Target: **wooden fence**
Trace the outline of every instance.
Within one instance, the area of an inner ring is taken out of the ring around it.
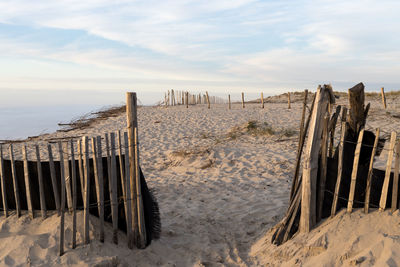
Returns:
[[[153,239],[158,238],[160,231],[160,222],[157,202],[148,189],[143,175],[140,169],[138,140],[137,107],[136,93],[127,93],[127,132],[115,132],[107,133],[103,136],[90,137],[85,136],[78,140],[72,139],[47,143],[46,149],[40,150],[37,144],[33,145],[35,153],[34,157],[28,153],[27,144],[21,145],[23,160],[14,160],[15,149],[12,143],[8,145],[9,155],[7,160],[3,154],[4,144],[0,146],[0,169],[1,191],[0,205],[3,209],[5,217],[9,216],[11,210],[15,209],[17,216],[21,216],[21,210],[26,210],[32,219],[35,215],[35,210],[40,210],[42,218],[46,218],[48,209],[56,209],[60,217],[60,240],[59,253],[63,256],[65,244],[64,233],[65,224],[64,219],[65,207],[72,216],[72,249],[76,248],[76,210],[83,210],[84,232],[84,244],[89,244],[89,213],[99,217],[99,240],[104,243],[104,221],[112,222],[113,230],[112,237],[114,243],[118,244],[118,228],[126,231],[128,239],[128,247],[145,248]],[[53,149],[58,150],[54,155]],[[105,148],[105,157],[102,149]],[[54,160],[57,155],[59,160]]]
[[[272,238],[272,242],[279,245],[291,238],[297,232],[310,232],[320,220],[334,216],[340,208],[345,208],[349,214],[356,208],[363,208],[365,213],[369,212],[370,207],[376,208],[382,211],[390,206],[393,213],[399,206],[399,185],[400,143],[396,137],[396,132],[390,132],[390,147],[383,149],[385,140],[379,136],[383,129],[377,129],[373,132],[365,129],[366,121],[370,105],[364,106],[364,85],[360,83],[349,90],[349,110],[345,107],[337,106],[336,111],[330,111],[335,99],[331,85],[325,85],[318,88],[313,101],[306,121],[307,99],[307,91],[304,100],[296,162],[290,197],[290,203],[285,216],[277,226]],[[374,160],[383,150],[387,152],[387,161],[385,171],[374,168]],[[335,130],[337,123],[340,127],[340,139],[335,149],[334,141]],[[394,173],[391,172],[393,158],[395,162]],[[308,135],[304,154],[303,149],[307,132]],[[303,158],[303,169],[301,175],[300,168]]]

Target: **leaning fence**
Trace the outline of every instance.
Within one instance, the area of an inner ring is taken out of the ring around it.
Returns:
[[[112,238],[114,243],[118,244],[118,229],[126,230],[129,248],[137,247],[144,248],[151,240],[151,228],[146,232],[145,212],[143,206],[143,198],[147,201],[149,192],[143,192],[143,187],[147,187],[142,173],[140,169],[138,140],[137,107],[136,93],[127,93],[127,132],[113,132],[100,136],[64,139],[57,142],[49,141],[41,150],[38,144],[20,144],[20,149],[22,153],[22,160],[16,160],[14,156],[16,151],[13,144],[0,144],[0,169],[1,191],[0,205],[6,218],[14,209],[17,216],[21,216],[21,210],[26,210],[32,219],[36,214],[34,210],[40,210],[41,217],[46,218],[48,209],[56,210],[60,217],[60,226],[59,253],[63,256],[65,244],[64,236],[65,224],[64,219],[65,207],[72,216],[72,249],[76,248],[76,220],[77,210],[83,210],[84,233],[83,234],[84,244],[89,244],[89,212],[99,217],[99,240],[104,243],[104,221],[112,222],[113,233]],[[8,159],[3,152],[4,146],[8,146]],[[34,155],[28,153],[33,146]]]

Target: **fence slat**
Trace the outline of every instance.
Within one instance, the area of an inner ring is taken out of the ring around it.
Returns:
[[[391,211],[392,213],[397,209],[398,191],[399,179],[399,175],[400,155],[400,142],[397,142],[395,156],[395,163],[394,176],[392,194],[392,200]]]
[[[100,223],[100,242],[104,242],[104,179],[103,174],[102,153],[102,147],[101,136],[97,136],[97,142],[96,140],[97,146],[97,153],[99,153],[95,156],[98,158],[98,171],[99,169],[98,176],[98,180],[100,196],[100,211],[99,215]]]
[[[16,175],[16,169],[15,165],[14,156],[13,146],[11,143],[9,149],[11,163],[12,177],[13,179],[14,193],[16,205],[16,209],[17,217],[20,217],[21,215],[20,201],[19,192],[18,181]]]
[[[41,164],[39,146],[37,145],[35,145],[36,152],[37,166],[38,178],[39,186],[40,202],[42,218],[46,218],[47,214],[45,198],[44,190],[43,177],[42,168]]]
[[[290,92],[287,93],[288,101],[288,109],[291,109],[291,99]]]
[[[369,211],[370,191],[371,187],[371,181],[373,172],[373,168],[374,160],[376,152],[379,139],[380,131],[380,130],[378,127],[376,130],[375,139],[373,147],[371,154],[371,158],[370,161],[368,174],[367,178],[366,191],[365,199],[364,212],[367,214]]]
[[[63,149],[62,144],[59,140],[58,144],[60,161],[60,171],[61,191],[61,205],[60,226],[60,235],[59,254],[61,257],[64,253],[64,221],[65,201],[65,177],[64,170]]]
[[[75,162],[74,147],[73,140],[71,140],[70,143],[71,162],[72,182],[72,207],[73,211],[72,212],[73,216],[72,239],[72,248],[75,249],[76,247],[76,215],[77,195],[77,187],[76,182],[77,184],[76,175],[76,169]]]
[[[355,152],[352,171],[350,188],[348,204],[347,208],[347,212],[350,213],[352,212],[354,199],[355,192],[356,182],[358,171],[358,166],[361,148],[362,146],[362,141],[364,133],[364,129],[361,129],[361,130],[359,134]]]
[[[387,107],[386,103],[386,99],[384,89],[384,87],[381,88],[382,103],[385,110]]]
[[[63,150],[66,154],[64,156],[64,166],[65,182],[67,201],[68,210],[71,214],[72,210],[72,201],[71,182],[71,176],[69,168],[68,142],[63,142]]]
[[[79,176],[80,180],[81,190],[82,199],[84,199],[84,185],[85,187],[84,178],[83,166],[82,151],[82,147],[81,140],[78,140],[77,147],[78,145],[78,158]]]
[[[60,199],[57,184],[55,167],[54,163],[52,150],[51,145],[52,144],[48,143],[48,152],[49,162],[50,174],[52,183],[52,187],[55,201],[56,207],[58,214],[59,216],[60,214]]]
[[[244,96],[244,92],[241,93],[242,103],[242,108],[245,108]]]
[[[103,171],[99,169],[98,163],[99,159],[97,153],[96,139],[97,138],[93,137],[91,139],[92,144],[93,160],[94,175],[95,181],[96,195],[98,211],[99,215],[100,213],[100,193],[99,176],[99,172]]]
[[[379,211],[384,211],[385,207],[386,209],[386,205],[388,190],[389,184],[391,171],[391,167],[392,165],[394,148],[396,140],[396,132],[392,132],[391,135],[390,145],[388,153],[387,165],[386,166],[385,177],[383,185],[382,190],[379,207]]]
[[[28,208],[28,212],[29,216],[33,219],[34,218],[34,214],[32,206],[31,190],[29,173],[28,164],[28,157],[25,143],[23,146],[23,151],[24,164],[23,162],[24,168],[24,176],[26,192],[27,204]]]
[[[122,148],[121,133],[118,129],[118,151],[119,157],[120,171],[121,187],[122,185],[123,203],[124,205],[125,219],[128,226],[127,212],[126,189],[125,180],[125,173],[123,159],[122,152]]]
[[[125,156],[125,172],[126,178],[125,176],[126,184],[126,194],[127,200],[126,198],[127,206],[127,214],[126,212],[127,218],[127,226],[128,246],[131,250],[132,249],[134,244],[133,245],[132,224],[132,209],[130,195],[131,190],[130,181],[130,176],[129,155],[128,136],[127,132],[124,132],[124,136]]]
[[[110,183],[111,205],[112,212],[113,232],[113,242],[118,245],[118,201],[117,180],[116,160],[115,153],[115,135],[112,131],[110,134],[111,151],[111,176]]]
[[[84,193],[85,191],[84,206],[84,242],[85,244],[89,244],[90,240],[89,235],[89,210],[90,188],[90,180],[89,151],[89,147],[88,138],[89,137],[86,136],[82,137],[83,155],[83,164],[84,174],[85,186]]]
[[[317,214],[317,221],[320,221],[322,216],[322,211],[324,199],[327,170],[327,165],[328,137],[329,133],[328,130],[328,126],[330,118],[328,114],[325,115],[323,126],[323,131],[321,144],[320,173],[319,180],[320,178],[319,189],[318,199],[317,206],[318,207]]]
[[[3,207],[4,215],[7,219],[8,215],[8,211],[7,196],[6,191],[5,174],[4,167],[3,152],[3,148],[1,144],[0,145],[0,165],[1,183],[2,193]]]
[[[230,111],[231,107],[231,98],[229,94],[228,96],[228,108]]]

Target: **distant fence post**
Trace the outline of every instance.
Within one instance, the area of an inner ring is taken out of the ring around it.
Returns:
[[[245,108],[244,96],[244,92],[241,93],[242,99],[242,108]]]
[[[290,92],[287,93],[288,99],[288,109],[291,109],[291,105]]]
[[[264,103],[263,92],[261,92],[261,106],[263,110],[264,108]]]
[[[127,102],[126,106],[128,138],[129,148],[129,157],[131,190],[132,208],[132,217],[133,221],[132,224],[134,237],[134,241],[138,248],[144,248],[146,245],[146,233],[144,221],[144,214],[141,191],[140,175],[139,171],[138,160],[138,137],[137,126],[138,128],[137,119],[137,100],[136,93],[127,92]]]
[[[207,90],[206,92],[206,100],[208,105],[208,109],[210,109],[210,101],[209,96]]]
[[[387,109],[386,99],[384,89],[384,87],[381,87],[382,104],[383,104],[384,109]]]
[[[228,108],[230,111],[231,107],[231,99],[229,94],[228,96]]]

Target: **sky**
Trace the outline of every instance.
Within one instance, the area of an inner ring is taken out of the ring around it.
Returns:
[[[152,104],[162,99],[165,91],[171,89],[198,92],[207,90],[212,94],[218,95],[262,92],[266,95],[308,89],[314,90],[319,84],[331,83],[336,90],[345,90],[361,81],[365,83],[367,90],[377,90],[383,85],[387,91],[400,89],[400,20],[399,15],[400,1],[338,0],[310,1],[304,0],[292,1],[222,0],[207,1],[177,0],[156,1],[152,0],[56,0],[0,0],[0,106],[4,107],[16,105],[39,105],[50,102],[56,105],[69,103],[116,104],[124,101],[124,91],[136,91],[144,104]]]

